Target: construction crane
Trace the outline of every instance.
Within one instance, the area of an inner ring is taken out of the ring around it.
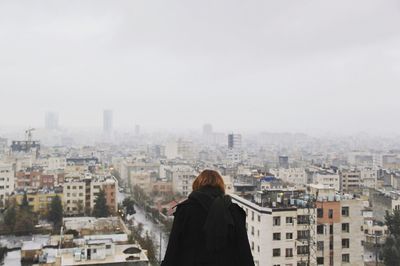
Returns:
[[[32,132],[33,130],[34,132],[35,128],[30,128],[26,130],[25,129],[26,139],[30,144],[32,141]]]

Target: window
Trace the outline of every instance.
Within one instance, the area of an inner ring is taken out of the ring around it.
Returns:
[[[309,222],[309,216],[307,215],[298,215],[297,218],[297,223],[300,224],[308,224]]]
[[[318,208],[317,211],[317,217],[319,218],[323,218],[323,209],[322,208]]]
[[[286,248],[286,252],[285,257],[293,257],[293,249],[291,248]]]
[[[251,235],[254,235],[254,226],[251,226]]]
[[[349,216],[349,207],[342,207],[342,216],[347,217]]]
[[[293,233],[286,233],[286,239],[293,239]]]
[[[349,223],[343,223],[342,226],[342,232],[350,233],[348,232],[350,232],[350,228]]]
[[[261,220],[261,217],[262,216],[258,215],[258,222],[262,221]]]
[[[324,225],[317,225],[317,234],[324,234]]]
[[[349,263],[350,261],[350,255],[348,254],[342,254],[342,262],[345,262]]]
[[[304,239],[308,239],[309,233],[309,231],[307,230],[300,230],[298,231],[297,232],[297,238],[300,240]]]
[[[349,239],[342,239],[342,248],[349,248],[350,247],[350,243]]]
[[[330,225],[329,228],[329,232],[332,236],[334,233],[334,229],[333,225]]]
[[[280,216],[275,216],[277,217],[273,217],[273,226],[280,226],[280,222],[281,218]]]
[[[328,212],[328,218],[331,219],[333,218],[333,209],[329,209]]]
[[[257,248],[258,254],[260,251],[260,247],[258,245]]]
[[[286,217],[286,224],[293,224],[293,217]]]
[[[273,233],[273,240],[281,240],[281,233]]]
[[[251,245],[251,250],[254,250],[254,242],[252,240]]]
[[[97,249],[94,249],[92,250],[94,255],[95,254],[97,253]]]
[[[317,244],[317,250],[319,251],[323,251],[324,249],[324,241],[318,241]]]
[[[317,257],[317,265],[323,265],[324,263],[324,257]]]
[[[298,246],[297,249],[297,254],[301,255],[305,255],[309,253],[309,249],[308,246]]]
[[[281,251],[278,247],[277,249],[273,249],[273,257],[279,257],[281,255]]]
[[[252,221],[254,221],[254,211],[252,211],[251,214],[252,214],[251,217]]]

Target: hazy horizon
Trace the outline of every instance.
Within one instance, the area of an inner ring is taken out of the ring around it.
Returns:
[[[58,112],[60,127],[102,127],[103,109],[112,109],[114,114],[114,128],[132,128],[136,123],[145,128],[201,129],[203,123],[211,123],[216,131],[253,131],[355,134],[359,132],[369,132],[373,134],[400,134],[400,125],[396,124],[400,107],[398,100],[400,92],[400,3],[394,0],[380,1],[361,0],[324,2],[316,1],[200,1],[119,1],[95,1],[0,1],[0,96],[3,100],[0,106],[0,128],[7,126],[44,126],[45,111]]]

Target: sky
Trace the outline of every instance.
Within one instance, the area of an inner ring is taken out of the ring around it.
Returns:
[[[333,1],[305,0],[282,1],[262,0],[204,0],[200,1],[178,0],[119,0],[17,1],[0,1],[0,126],[31,125],[44,126],[45,111],[58,112],[61,127],[101,127],[103,109],[113,109],[115,127],[131,127],[138,123],[144,128],[200,128],[205,123],[211,123],[216,130],[257,130],[268,131],[357,133],[355,132],[400,133],[399,115],[400,111],[400,2],[396,0],[337,0]]]

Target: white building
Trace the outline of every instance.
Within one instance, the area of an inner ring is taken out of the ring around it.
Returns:
[[[247,217],[246,223],[249,241],[254,260],[256,266],[273,265],[305,265],[301,263],[306,261],[309,252],[313,252],[314,248],[310,250],[307,240],[308,235],[315,235],[315,229],[308,226],[308,219],[314,220],[313,216],[316,212],[310,211],[301,207],[292,206],[278,207],[279,203],[270,202],[270,204],[278,206],[276,207],[261,207],[263,204],[251,202],[236,195],[232,195],[232,200],[245,210]]]
[[[167,170],[166,168],[166,175],[167,179],[172,181],[172,187],[173,193],[178,193],[184,196],[185,196],[189,195],[192,191],[192,184],[197,175],[196,171],[190,166],[188,165],[176,165]]]
[[[326,171],[320,171],[313,174],[313,183],[318,184],[320,184],[326,187],[333,188],[337,191],[341,190],[340,189],[340,178],[339,174]]]
[[[12,164],[0,164],[0,198],[1,204],[4,204],[6,200],[11,193],[13,193],[15,186],[15,182],[13,166]]]
[[[65,157],[52,157],[54,156],[46,158],[41,158],[39,163],[44,169],[48,171],[63,170],[65,169],[67,165]]]
[[[276,177],[282,180],[282,181],[290,183],[300,187],[304,187],[307,183],[307,174],[304,168],[287,168],[289,169],[284,168],[281,168],[277,169],[271,169],[270,172],[272,174]]]
[[[377,188],[377,170],[369,169],[365,168],[365,169],[360,170],[361,181],[361,185],[362,187],[371,188]]]

